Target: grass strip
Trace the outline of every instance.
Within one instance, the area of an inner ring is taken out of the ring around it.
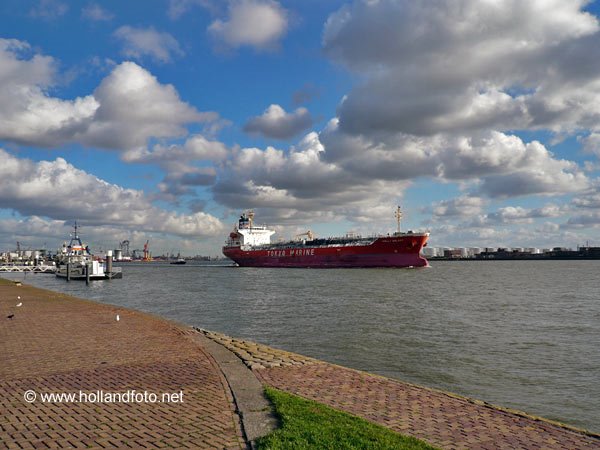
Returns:
[[[434,448],[424,442],[414,438],[401,435],[384,427],[374,424],[363,419],[331,408],[322,404],[268,387],[264,391],[272,402],[281,424],[281,428],[256,441],[258,449],[359,449],[430,450]]]

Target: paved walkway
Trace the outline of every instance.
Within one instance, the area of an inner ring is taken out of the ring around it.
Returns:
[[[0,448],[211,448],[246,448],[239,421],[227,383],[214,359],[196,341],[192,330],[149,315],[77,299],[64,295],[25,286],[17,287],[0,283]],[[46,393],[77,393],[81,390],[88,395],[123,393],[134,390],[138,393],[156,394],[161,401],[163,393],[174,394],[160,403],[42,402],[39,398]],[[36,400],[31,403],[24,402],[24,393],[29,390],[35,391]]]
[[[407,435],[422,439],[435,446],[448,449],[600,449],[600,436],[587,434],[549,421],[497,408],[454,395],[326,363],[300,355],[275,349],[211,332],[203,331],[207,336],[223,345],[239,356],[265,384],[349,412]]]

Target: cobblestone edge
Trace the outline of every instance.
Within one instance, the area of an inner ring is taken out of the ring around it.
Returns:
[[[316,359],[299,354],[278,349],[251,341],[232,337],[224,334],[194,327],[194,329],[227,348],[240,358],[251,370],[256,370],[312,364],[324,364],[379,378],[390,380],[388,377],[363,371]],[[513,415],[548,424],[568,431],[577,433],[600,440],[600,434],[581,428],[550,419],[507,407],[500,406],[484,401],[460,395],[452,392],[420,385],[396,379],[390,379],[396,382],[412,387],[442,394],[447,396],[501,412],[507,414]]]

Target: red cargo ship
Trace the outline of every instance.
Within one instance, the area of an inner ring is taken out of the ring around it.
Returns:
[[[254,213],[250,211],[241,215],[238,224],[231,233],[223,249],[223,254],[241,266],[248,267],[287,267],[316,268],[400,267],[423,267],[428,265],[427,261],[420,253],[430,233],[398,232],[384,236],[364,237],[348,235],[344,237],[324,238],[318,239],[309,231],[300,236],[304,238],[285,242],[271,243],[270,238],[275,232],[263,226],[254,226]],[[399,231],[401,214],[399,206],[396,213]]]

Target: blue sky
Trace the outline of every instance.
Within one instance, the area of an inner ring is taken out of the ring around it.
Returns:
[[[394,229],[394,207],[400,203],[405,211],[405,227],[430,230],[433,246],[553,246],[600,245],[600,164],[600,27],[596,2],[551,0],[522,2],[516,0],[411,2],[407,0],[354,1],[194,0],[74,2],[6,0],[0,6],[3,28],[0,37],[0,249],[12,249],[18,240],[31,247],[58,247],[75,219],[92,247],[110,248],[127,238],[138,248],[149,238],[154,254],[175,250],[187,254],[216,254],[240,210],[252,208],[284,238],[311,229],[321,235],[385,232]]]

